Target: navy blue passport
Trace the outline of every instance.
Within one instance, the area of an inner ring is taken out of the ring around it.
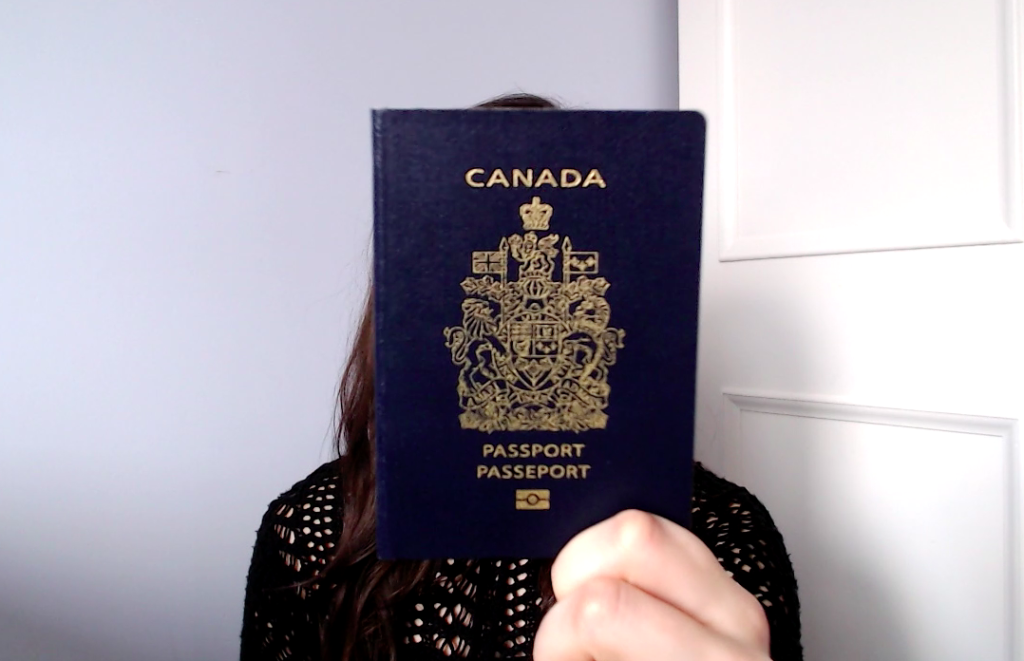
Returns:
[[[576,533],[628,507],[650,511],[687,526],[690,520],[705,122],[699,113],[523,110],[380,110],[373,113],[375,173],[374,273],[377,521],[377,548],[380,558],[551,557]]]

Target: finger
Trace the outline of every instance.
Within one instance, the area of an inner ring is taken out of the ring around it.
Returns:
[[[761,649],[767,649],[768,641],[767,619],[759,602],[722,569],[713,553],[691,532],[663,518],[634,510],[621,513],[580,533],[568,543],[557,557],[552,568],[552,583],[556,597],[561,598],[596,577],[620,579],[687,613],[690,617],[721,634]]]
[[[598,578],[583,584],[555,604],[541,622],[534,644],[535,661],[769,661],[766,654],[707,628],[683,612],[624,581],[606,578]]]

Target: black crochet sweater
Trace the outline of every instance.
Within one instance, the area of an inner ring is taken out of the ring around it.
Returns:
[[[319,577],[339,536],[341,491],[335,463],[330,461],[271,503],[258,532],[247,583],[241,641],[241,661],[320,661],[319,624],[327,608],[324,589],[315,581],[304,587],[293,587],[297,581]],[[400,660],[413,661],[451,657],[486,659],[532,656],[533,639],[542,616],[538,578],[543,560],[446,560],[434,581],[409,597],[395,612]],[[695,464],[692,530],[713,552],[735,580],[762,602],[770,625],[773,661],[802,660],[798,595],[794,574],[780,534],[763,505],[746,490],[711,473],[699,464]]]

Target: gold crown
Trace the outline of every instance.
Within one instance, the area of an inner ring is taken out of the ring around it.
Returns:
[[[520,212],[524,230],[548,230],[549,226],[549,222],[553,210],[551,205],[541,203],[539,197],[534,196],[531,203],[520,205]]]

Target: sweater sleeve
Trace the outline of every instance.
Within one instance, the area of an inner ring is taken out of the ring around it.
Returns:
[[[318,578],[320,569],[324,566],[334,545],[331,527],[336,529],[332,490],[334,484],[332,472],[321,469],[272,502],[265,514],[257,534],[247,580],[241,637],[240,661],[320,661],[320,615],[324,610]]]
[[[781,535],[764,505],[749,491],[714,475],[697,464],[697,484],[703,483],[694,500],[692,529],[714,553],[720,564],[738,583],[759,600],[766,614],[770,628],[771,658],[775,661],[799,661],[803,660],[799,602],[795,575]]]

